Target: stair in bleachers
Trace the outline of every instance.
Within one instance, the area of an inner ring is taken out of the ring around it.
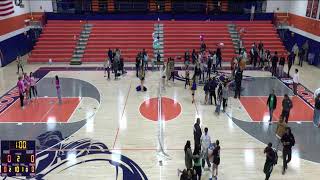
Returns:
[[[99,0],[92,0],[91,5],[93,13],[94,12],[99,12]]]
[[[265,49],[266,50],[270,50],[271,54],[277,51],[279,55],[286,54],[287,52],[276,30],[273,25],[270,21],[260,22],[254,21],[252,22],[236,22],[238,31],[242,28],[243,28],[245,32],[241,35],[242,37],[241,38],[243,42],[244,47],[248,50],[247,51],[251,48],[252,44],[254,43],[258,44],[261,40],[264,45]]]
[[[77,21],[73,21],[53,20],[49,20],[38,40],[31,53],[31,55],[28,60],[28,62],[48,62],[50,58],[52,62],[69,62],[71,58],[78,39],[81,31],[82,31],[82,26],[85,22]]]
[[[157,55],[159,52],[161,59],[159,60],[164,61],[164,37],[163,24],[159,22],[159,23],[154,24],[154,31],[156,35],[156,37],[159,37],[160,46],[159,49],[154,49],[154,54],[153,58],[156,59],[157,59]]]
[[[114,0],[107,0],[107,1],[108,12],[114,12],[115,10],[115,5]]]
[[[190,52],[194,49],[199,52],[200,44],[200,35],[204,35],[204,40],[206,44],[208,49],[212,51],[216,51],[218,44],[223,43],[222,54],[223,61],[230,61],[235,55],[235,51],[232,40],[228,31],[227,22],[217,23],[213,22],[193,21],[176,21],[172,22],[164,22],[164,52],[165,58],[178,56],[182,57],[182,62],[183,60],[184,54],[188,49]]]
[[[85,62],[101,62],[107,58],[107,52],[109,48],[113,49],[119,48],[122,56],[125,62],[134,62],[136,56],[138,52],[145,48],[148,53],[153,52],[152,42],[153,44],[152,34],[154,30],[154,23],[151,21],[89,21],[90,24],[94,24],[86,47],[82,61]]]
[[[83,29],[78,40],[77,45],[74,50],[72,58],[70,62],[70,65],[80,65],[82,64],[82,60],[84,52],[86,48],[87,42],[90,36],[91,31],[92,27],[92,24],[84,24],[83,27]]]
[[[235,51],[235,53],[238,53],[238,51],[241,45],[240,41],[240,37],[235,24],[228,24],[228,28],[229,30],[230,36],[232,40]]]

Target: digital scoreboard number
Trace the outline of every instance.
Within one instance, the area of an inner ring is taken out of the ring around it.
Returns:
[[[35,141],[18,140],[16,141],[1,141],[1,176],[28,176],[26,177],[35,176],[36,174],[36,156]]]

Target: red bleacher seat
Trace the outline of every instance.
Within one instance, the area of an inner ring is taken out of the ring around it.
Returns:
[[[224,47],[222,49],[222,55],[223,61],[230,61],[235,56],[235,52],[231,37],[228,31],[227,25],[231,22],[210,22],[188,21],[177,21],[173,22],[169,21],[164,23],[164,52],[165,58],[179,56],[184,57],[185,51],[189,50],[190,52],[194,49],[199,52],[200,44],[200,35],[204,35],[204,40],[209,50],[216,51],[218,43],[224,43]],[[185,60],[182,57],[181,61]]]
[[[164,21],[159,23],[164,24],[164,54],[165,58],[179,56],[183,57],[186,50],[192,51],[192,49],[200,50],[200,35],[204,35],[204,39],[208,49],[214,51],[219,43],[224,43],[222,50],[222,55],[223,61],[230,61],[235,55],[235,51],[231,36],[228,31],[228,24],[235,23],[237,26],[237,31],[244,27],[246,32],[242,36],[243,44],[248,50],[255,41],[257,45],[261,39],[264,44],[265,48],[272,52],[277,51],[281,54],[286,52],[281,40],[278,36],[277,32],[270,21],[255,21],[251,22],[245,21],[232,22],[226,21],[213,21],[209,22],[205,21]],[[138,52],[145,48],[151,58],[153,55],[153,49],[152,44],[153,40],[152,35],[154,31],[154,21],[88,21],[88,23],[93,25],[82,60],[84,62],[102,62],[107,56],[107,50],[118,48],[122,51],[122,56],[126,62],[134,62]],[[71,58],[81,32],[84,21],[75,21],[49,20],[38,40],[30,58],[28,62],[47,62],[50,58],[55,62],[69,62]]]
[[[153,53],[152,43],[153,41],[152,34],[154,30],[154,22],[150,21],[89,21],[93,26],[86,48],[83,59],[82,58],[83,62],[97,62],[105,60],[107,56],[107,52],[109,48],[113,49],[118,48],[120,49],[125,62],[134,62],[136,56],[138,52],[145,48],[151,58]]]
[[[271,53],[274,53],[276,50],[280,55],[288,53],[278,35],[276,30],[270,21],[263,22],[263,21],[259,23],[255,21],[251,22],[243,21],[245,22],[236,22],[238,32],[243,27],[245,31],[246,32],[242,34],[242,38],[244,46],[248,51],[251,47],[254,42],[258,45],[260,41],[263,43],[266,50],[270,50]]]
[[[77,38],[78,38],[82,29],[83,21],[73,21],[53,20],[49,20],[38,40],[31,53],[31,55],[28,60],[28,62],[48,62],[49,59],[52,59],[53,62],[70,62],[73,52],[77,42]],[[75,38],[76,35],[76,40]]]

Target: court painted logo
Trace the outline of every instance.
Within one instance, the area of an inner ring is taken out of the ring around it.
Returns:
[[[134,161],[127,157],[121,154],[115,153],[109,150],[107,146],[103,143],[94,141],[91,139],[82,139],[68,142],[62,141],[62,137],[61,132],[55,131],[53,132],[48,132],[42,135],[37,139],[40,143],[40,149],[46,148],[47,146],[51,146],[51,147],[37,154],[36,158],[37,164],[36,170],[37,174],[35,179],[45,179],[49,174],[62,173],[71,168],[85,164],[89,162],[91,166],[95,162],[106,162],[103,163],[105,167],[114,169],[114,179],[119,179],[121,176],[123,180],[147,180],[148,178],[140,167]],[[57,143],[55,142],[60,142],[53,146],[50,145]]]

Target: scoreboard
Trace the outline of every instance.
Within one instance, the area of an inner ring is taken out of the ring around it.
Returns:
[[[1,141],[1,176],[35,176],[36,174],[36,156],[35,141],[17,140],[15,141]]]

